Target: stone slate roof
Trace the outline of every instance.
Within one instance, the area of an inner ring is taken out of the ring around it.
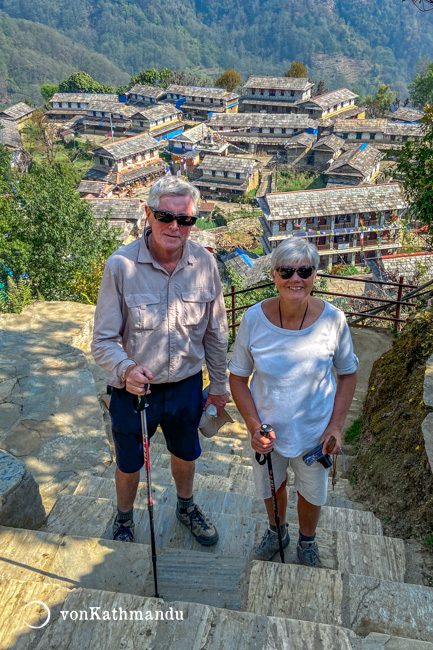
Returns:
[[[150,122],[166,117],[171,117],[175,118],[182,114],[182,111],[178,109],[172,104],[167,103],[165,104],[158,104],[152,107],[145,109],[140,110],[134,109],[136,112],[131,115],[132,119],[144,119]]]
[[[101,181],[95,181],[81,180],[77,188],[77,191],[82,194],[98,194],[102,191],[111,187],[112,186],[107,184]]]
[[[87,108],[87,111],[95,111],[113,113],[124,115],[130,118],[136,111],[137,113],[137,108],[123,103],[111,101],[90,101]]]
[[[247,288],[259,284],[263,283],[270,282],[270,276],[271,254],[258,257],[258,259],[254,260],[253,266],[247,270],[245,278],[245,288]]]
[[[345,173],[342,169],[343,167],[348,166],[356,172],[359,172],[363,175],[368,175],[383,157],[384,154],[368,144],[366,145],[362,145],[355,149],[351,149],[345,152],[334,161],[325,172],[326,174],[337,173]]]
[[[378,119],[372,120],[367,119],[363,120],[337,120],[334,125],[334,133],[349,133],[356,132],[375,133],[379,132],[388,135],[396,135],[401,136],[405,135],[412,136],[416,136],[420,137],[422,134],[422,126],[418,124],[407,124],[396,122],[390,122],[384,119]]]
[[[131,95],[135,94],[156,99],[160,98],[166,94],[166,90],[162,88],[153,86],[136,84],[130,90],[125,93],[128,97]]]
[[[260,96],[252,98],[250,97],[241,99],[242,106],[249,105],[254,105],[290,108],[290,113],[294,107],[298,106],[302,100],[291,101],[280,96],[278,96],[274,99],[266,98]]]
[[[345,140],[333,134],[320,138],[313,147],[313,151],[319,150],[320,151],[324,149],[333,151],[335,153],[345,145]]]
[[[18,127],[16,122],[10,119],[0,120],[0,143],[9,148],[18,149],[22,147],[21,137],[19,132]]]
[[[290,148],[295,147],[300,145],[306,147],[310,145],[316,141],[316,135],[304,132],[290,137],[285,144],[286,148]]]
[[[230,114],[212,115],[208,123],[211,128],[223,126],[228,130],[242,127],[246,128],[257,127],[299,128],[299,129],[316,128],[317,121],[311,119],[307,114],[273,114],[251,113],[228,113]]]
[[[111,211],[110,219],[132,220],[135,221],[142,217],[144,210],[144,204],[138,199],[85,199],[91,207],[93,213],[98,220],[104,217]]]
[[[143,151],[147,151],[153,149],[158,149],[158,142],[152,137],[146,134],[135,136],[119,141],[116,143],[102,147],[93,151],[93,155],[107,155],[117,160]]]
[[[0,117],[2,118],[14,120],[19,120],[35,111],[33,107],[28,106],[25,102],[20,102],[10,107],[0,111]]]
[[[333,115],[327,115],[324,117],[319,119],[318,122],[319,127],[327,128],[328,127],[332,127],[334,123],[338,120],[349,120],[352,118],[356,118],[361,113],[367,110],[363,107],[359,107],[355,105],[350,106],[343,109],[345,110]]]
[[[198,142],[199,142],[207,136],[209,130],[205,123],[201,123],[176,136],[171,139],[172,142],[184,142],[196,144]]]
[[[197,166],[197,169],[201,170],[205,173],[212,170],[219,171],[224,171],[246,173],[252,174],[256,169],[261,167],[262,163],[252,158],[230,157],[226,156],[206,155],[200,165]]]
[[[299,219],[310,217],[320,217],[336,215],[361,213],[404,209],[406,205],[399,183],[386,183],[384,184],[374,185],[342,187],[268,194],[257,199],[261,209],[268,220],[278,220],[294,218]]]
[[[165,91],[166,94],[178,94],[182,96],[201,97],[216,99],[226,99],[224,100],[239,99],[238,95],[234,93],[229,93],[226,89],[220,88],[213,88],[193,86],[183,86],[174,84],[170,84]]]
[[[312,104],[317,106],[323,109],[327,109],[335,105],[348,100],[355,99],[358,95],[349,90],[345,88],[340,88],[340,89],[328,92],[301,102],[301,106],[308,104]]]
[[[305,91],[314,86],[314,83],[310,82],[307,78],[279,77],[268,76],[250,75],[247,81],[244,85],[244,88],[249,89],[249,88],[264,89],[287,90]]]
[[[91,101],[96,102],[116,102],[120,103],[117,94],[110,94],[88,93],[55,93],[51,99],[49,103],[58,102],[87,103]]]
[[[415,122],[420,122],[424,116],[424,112],[413,108],[405,108],[401,107],[396,111],[389,114],[389,118],[393,121],[406,122],[414,123]]]

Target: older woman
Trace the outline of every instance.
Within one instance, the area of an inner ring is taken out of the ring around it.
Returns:
[[[323,442],[323,453],[339,454],[342,444],[342,428],[355,391],[358,360],[354,353],[349,329],[343,313],[327,302],[311,295],[319,262],[317,248],[305,238],[291,238],[279,245],[271,255],[271,275],[280,295],[257,304],[247,310],[241,322],[229,366],[232,395],[251,435],[254,478],[259,496],[264,500],[270,524],[261,542],[250,554],[251,559],[270,560],[279,549],[278,536],[275,524],[268,470],[255,461],[255,453],[264,454],[271,452],[283,547],[287,547],[290,540],[285,520],[287,505],[287,469],[290,463],[295,475],[295,486],[298,496],[299,535],[297,550],[300,564],[322,567],[315,537],[321,506],[326,503],[328,471],[318,461],[307,467],[301,457],[308,451]],[[262,423],[270,424],[273,429],[268,439],[259,432]],[[328,446],[332,437],[336,439],[332,451]]]

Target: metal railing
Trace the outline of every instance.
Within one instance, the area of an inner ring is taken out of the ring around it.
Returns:
[[[402,308],[413,308],[417,306],[416,302],[409,301],[409,298],[416,298],[423,297],[433,292],[433,280],[419,287],[404,282],[404,277],[400,277],[398,282],[383,281],[357,278],[352,276],[336,276],[320,272],[316,275],[319,278],[332,279],[340,281],[362,282],[390,289],[397,292],[396,299],[336,292],[314,288],[311,295],[316,294],[323,296],[332,296],[358,300],[377,304],[362,311],[342,309],[347,317],[358,317],[354,320],[348,320],[349,324],[358,324],[367,319],[389,322],[393,324],[394,332],[398,330],[401,323],[405,322],[406,318],[402,318]],[[248,294],[274,286],[274,282],[269,282],[246,289],[238,290],[232,285],[229,293],[223,295],[230,304],[226,309],[232,340],[236,338],[236,330],[240,323],[237,319],[237,313],[242,312],[254,305],[257,301],[252,301],[245,305],[236,305],[236,297],[244,294]],[[388,312],[394,310],[394,315],[379,315],[380,312]],[[412,290],[403,297],[403,289]],[[430,290],[424,291],[429,286]]]

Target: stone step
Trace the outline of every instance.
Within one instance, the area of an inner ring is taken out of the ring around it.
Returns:
[[[411,639],[372,632],[367,637],[363,638],[351,639],[353,650],[433,650],[433,643]]]
[[[207,481],[196,475],[194,495],[197,502],[207,513],[221,513],[240,514],[257,517],[265,524],[266,520],[263,501],[255,497],[254,487],[250,485],[250,489],[242,494],[230,491],[224,483],[227,479],[209,476]],[[328,529],[355,532],[373,535],[383,535],[381,522],[371,512],[357,509],[328,506],[323,506],[321,512],[320,527]],[[74,493],[78,495],[109,498],[115,501],[116,496],[115,491],[114,480],[102,477],[87,476],[82,479]],[[169,470],[164,470],[169,473],[162,478],[159,467],[152,471],[152,490],[156,504],[161,495],[175,504],[176,496],[175,490]],[[140,483],[136,501],[137,507],[145,508],[147,503],[147,495],[145,483]],[[293,502],[289,502],[287,516],[290,523],[297,522],[297,514],[296,507]],[[169,490],[163,480],[168,481]]]
[[[0,546],[2,551],[0,562],[2,579],[28,580],[53,584],[70,588],[90,588],[129,593],[142,596],[154,595],[153,571],[150,544],[127,544],[107,539],[77,536],[62,536],[52,533],[0,527]],[[222,560],[199,552],[175,548],[158,549],[157,568],[159,589],[166,600],[182,599],[214,606],[238,609],[245,607],[247,564],[246,557],[226,557]],[[19,561],[26,556],[26,563]]]
[[[154,508],[155,538],[158,549],[182,549],[224,558],[231,557],[248,558],[251,549],[259,543],[267,526],[267,519],[260,502],[241,495],[208,490],[196,491],[197,501],[218,529],[220,538],[217,544],[211,547],[201,546],[193,537],[188,529],[177,520],[175,513],[175,491],[170,487],[159,494]],[[330,515],[330,511],[340,510],[324,507],[317,534],[322,560],[325,567],[346,572],[375,576],[395,581],[404,581],[406,568],[404,544],[402,540],[369,534],[361,531],[368,522],[356,521],[350,515],[369,517],[371,513],[352,510],[342,511],[343,515],[338,519]],[[111,526],[114,515],[114,505],[111,498],[94,497],[78,495],[65,495],[60,497],[48,519],[44,530],[53,533],[84,536],[99,536],[111,540]],[[136,528],[136,543],[141,544],[150,544],[149,520],[145,505],[139,497],[134,512]],[[298,527],[296,511],[288,510],[289,530],[293,539],[285,554],[286,563],[297,563],[296,544]],[[112,488],[112,483],[102,481],[102,486]],[[351,528],[362,532],[349,532]],[[105,520],[100,513],[106,513]],[[280,561],[277,554],[275,561]]]
[[[433,589],[428,587],[389,581],[372,577],[342,573],[338,571],[264,562],[253,562],[250,577],[247,610],[258,614],[286,617],[348,627],[361,636],[374,632],[411,639],[433,642]],[[411,647],[409,642],[407,648]]]
[[[74,621],[67,615],[58,617],[54,624],[48,628],[35,650],[63,650],[67,647],[71,650],[105,650],[109,648],[145,648],[151,650],[231,650],[258,650],[279,647],[283,638],[285,647],[295,650],[335,649],[350,650],[351,640],[356,638],[350,631],[334,626],[326,626],[254,615],[248,613],[225,610],[194,603],[176,602],[168,603],[152,598],[144,598],[132,595],[86,590],[77,590],[68,595],[62,607],[64,612],[84,611],[91,615],[91,607],[98,607],[101,619],[104,615],[112,617],[114,612],[117,618],[123,610],[127,618],[133,618],[122,625],[112,619]],[[140,614],[144,620],[135,620]]]

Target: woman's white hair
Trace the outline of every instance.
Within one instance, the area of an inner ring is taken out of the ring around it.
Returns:
[[[273,270],[279,267],[288,266],[299,266],[306,263],[317,270],[319,265],[319,254],[316,246],[309,241],[306,237],[290,237],[284,241],[272,252],[271,259],[271,269]]]
[[[153,210],[158,210],[160,199],[166,196],[190,196],[193,201],[195,209],[195,215],[197,215],[199,211],[199,207],[200,193],[197,188],[184,178],[171,176],[164,176],[153,183],[150,190],[147,200],[147,205]]]

